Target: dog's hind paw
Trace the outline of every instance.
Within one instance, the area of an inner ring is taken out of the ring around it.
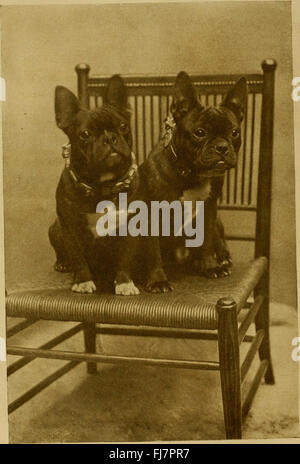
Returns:
[[[94,293],[96,290],[96,286],[94,282],[92,281],[85,281],[87,282],[82,282],[73,284],[72,289],[73,292],[80,293]]]
[[[213,256],[207,256],[199,260],[194,260],[194,271],[198,272],[208,278],[213,279],[221,278],[229,276],[231,273],[231,260],[227,259],[219,263],[217,261]]]
[[[229,276],[231,273],[231,269],[229,268],[217,267],[217,268],[206,270],[204,274],[207,278],[215,279]]]
[[[54,265],[54,267],[55,271],[63,273],[67,273],[72,272],[72,268],[70,264],[62,261],[57,260]]]
[[[127,296],[137,295],[141,292],[139,290],[131,280],[130,282],[115,284],[115,293],[116,295]]]
[[[224,276],[230,275],[232,271],[232,259],[229,257],[225,259],[220,263],[221,272],[222,271]]]

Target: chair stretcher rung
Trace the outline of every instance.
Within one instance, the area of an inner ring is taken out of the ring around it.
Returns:
[[[18,398],[9,404],[8,409],[8,415],[14,411],[28,401],[47,387],[79,364],[79,362],[72,361],[68,363],[61,368],[57,370],[52,374],[44,379]]]
[[[242,416],[245,417],[248,413],[250,409],[252,403],[257,390],[266,371],[268,367],[268,360],[263,360],[260,364],[260,365],[254,378],[245,398],[242,405]]]
[[[15,355],[22,355],[39,358],[44,358],[66,360],[81,362],[83,361],[88,362],[117,363],[124,364],[131,363],[164,367],[186,368],[210,370],[219,370],[219,362],[205,361],[180,360],[151,358],[143,358],[127,356],[120,356],[99,354],[81,353],[53,350],[46,350],[27,348],[23,348],[12,346],[7,349],[8,354]]]
[[[6,334],[6,338],[12,337],[12,336],[29,327],[34,324],[39,320],[35,319],[31,319],[33,320],[28,319],[24,319],[26,320],[22,321],[14,326],[7,330]]]
[[[239,342],[240,344],[243,340],[250,325],[253,321],[262,304],[264,300],[264,296],[262,295],[258,295],[260,296],[257,296],[251,308],[247,313],[239,328]]]
[[[39,349],[50,349],[54,347],[73,336],[83,329],[83,324],[77,324],[77,325],[59,335],[48,342],[40,346]],[[12,374],[34,360],[36,358],[33,356],[29,357],[23,357],[17,361],[8,366],[7,371],[7,376]]]
[[[117,325],[112,325],[102,326],[97,328],[97,333],[104,335],[115,335],[138,336],[176,338],[202,339],[205,340],[218,340],[218,334],[213,331],[199,331],[194,329],[184,330],[186,329],[159,328],[151,327],[151,328],[142,326],[138,327],[123,326]]]
[[[151,337],[174,338],[192,339],[201,340],[218,340],[218,334],[213,331],[199,331],[195,329],[173,329],[157,328],[153,327],[149,328],[145,327],[136,327],[113,325],[115,326],[104,326],[102,325],[96,329],[96,334],[107,335],[134,336]],[[246,342],[251,342],[255,338],[251,335],[245,335],[244,340]]]
[[[254,338],[246,355],[241,367],[241,382],[243,382],[248,372],[252,362],[263,339],[265,333],[264,330],[259,330]]]
[[[227,235],[225,236],[226,240],[231,241],[251,241],[249,242],[253,241],[253,242],[255,241],[255,237],[247,236],[241,236]]]

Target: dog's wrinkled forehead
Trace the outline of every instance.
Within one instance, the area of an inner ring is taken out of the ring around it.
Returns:
[[[209,107],[205,108],[198,106],[186,116],[186,121],[189,125],[193,125],[194,127],[201,128],[212,131],[216,133],[225,132],[239,125],[238,121],[236,117],[233,112],[222,106],[218,107]]]
[[[86,110],[84,111],[80,111],[77,116],[78,124],[81,129],[88,128],[92,130],[96,135],[100,135],[104,130],[115,132],[113,131],[118,131],[121,124],[129,125],[129,120],[130,116],[126,109],[118,109],[109,105],[104,105],[104,106],[95,110],[91,111]]]

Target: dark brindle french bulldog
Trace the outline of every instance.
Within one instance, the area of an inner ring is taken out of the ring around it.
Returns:
[[[127,192],[129,200],[139,186],[139,179],[132,149],[132,138],[130,128],[130,114],[128,110],[125,86],[120,76],[114,75],[107,85],[103,107],[92,111],[81,108],[78,100],[72,92],[62,86],[56,87],[55,98],[55,113],[58,127],[64,131],[69,139],[69,143],[65,148],[66,166],[62,173],[56,192],[57,212],[57,219],[49,230],[50,241],[55,250],[57,260],[55,266],[56,271],[64,272],[72,270],[74,273],[73,292],[92,293],[96,290],[95,277],[92,266],[92,259],[95,255],[95,241],[91,240],[86,224],[86,213],[95,213],[98,202],[105,199],[113,200],[119,192]],[[131,278],[131,256],[134,256],[134,240],[130,237],[124,237],[118,256],[118,263],[116,264],[115,293],[122,295],[131,295],[139,293]],[[110,241],[106,247],[112,246]]]
[[[184,72],[180,72],[176,79],[171,111],[174,122],[174,126],[171,131],[171,136],[162,138],[141,167],[140,175],[147,184],[149,196],[152,200],[166,200],[171,201],[181,199],[187,200],[192,199],[204,200],[204,243],[195,253],[194,248],[191,254],[198,264],[198,268],[201,273],[209,277],[221,277],[230,274],[231,261],[224,237],[223,226],[217,218],[217,201],[221,194],[226,170],[233,168],[236,164],[238,154],[241,144],[241,132],[240,127],[245,109],[247,94],[246,80],[242,77],[228,93],[219,107],[204,107],[200,104],[194,87],[188,75]],[[161,265],[159,254],[152,252],[151,259],[155,268]]]

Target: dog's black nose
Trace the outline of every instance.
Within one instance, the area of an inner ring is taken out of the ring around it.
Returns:
[[[117,143],[117,139],[116,135],[112,132],[106,131],[105,129],[104,133],[106,138],[107,143],[108,143],[112,146],[113,146]]]
[[[221,155],[226,155],[228,151],[228,146],[226,142],[222,143],[220,143],[215,146],[216,152]]]

